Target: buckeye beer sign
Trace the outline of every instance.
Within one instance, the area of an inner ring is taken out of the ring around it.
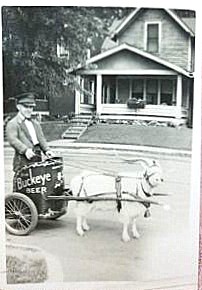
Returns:
[[[18,172],[15,179],[17,192],[28,194],[43,194],[46,196],[48,192],[52,192],[56,193],[60,188],[62,191],[64,184],[64,180],[62,172],[63,166],[61,160],[48,160],[41,162],[35,163],[24,167]]]
[[[51,181],[51,173],[46,173],[33,176],[32,169],[33,168],[29,168],[28,173],[28,178],[17,177],[17,181],[16,179],[17,184],[17,188],[19,191],[23,191],[24,188],[26,192],[27,193],[43,193],[47,192],[47,188],[46,183]]]

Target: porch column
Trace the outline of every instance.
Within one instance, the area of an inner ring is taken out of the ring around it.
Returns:
[[[75,97],[75,114],[79,114],[80,112],[80,92],[78,88],[76,88]],[[79,74],[76,78],[78,85],[79,87],[80,83],[80,78]]]
[[[107,103],[110,103],[110,86],[111,85],[107,84]]]
[[[133,98],[132,97],[132,79],[130,79],[129,82],[129,99]]]
[[[83,93],[84,85],[84,78],[83,76],[80,80],[80,83],[82,91],[80,94],[80,102],[83,103],[84,103],[84,91]]]
[[[115,99],[115,103],[118,103],[118,97],[119,99],[118,90],[118,79],[116,76],[116,86]]]
[[[182,75],[178,75],[177,78],[177,86],[176,101],[176,118],[180,118],[181,116],[182,99]]]
[[[146,87],[147,83],[146,85],[146,79],[144,79],[143,82],[143,100],[146,101],[146,95],[147,89]]]
[[[97,79],[96,94],[96,113],[99,114],[101,113],[102,109],[102,102],[101,104],[102,96],[102,75],[98,74],[100,75],[97,75]]]
[[[96,82],[92,81],[91,94],[92,94],[91,99],[91,104],[94,104],[95,102],[94,98],[95,92],[95,83]]]
[[[157,83],[158,81],[157,95],[157,105],[160,105],[161,103],[161,81],[159,78],[158,80]]]
[[[187,108],[189,108],[190,98],[190,79],[188,79],[186,83],[187,87],[187,92],[186,96],[187,100],[186,98],[186,104]]]

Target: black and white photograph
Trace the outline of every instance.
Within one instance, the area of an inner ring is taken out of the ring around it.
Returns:
[[[197,9],[188,7],[136,6],[103,6],[83,5],[57,6],[11,5],[1,6],[2,44],[2,115],[3,154],[2,167],[1,222],[2,236],[0,253],[2,257],[1,266],[2,285],[9,289],[44,289],[49,286],[53,289],[124,289],[142,290],[151,289],[198,290],[200,198],[200,151],[201,65],[198,50],[197,19],[201,17]]]

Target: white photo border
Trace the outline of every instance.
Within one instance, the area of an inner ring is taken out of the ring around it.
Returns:
[[[200,176],[201,168],[201,100],[202,90],[201,86],[202,56],[202,32],[201,34],[202,25],[201,20],[202,16],[200,1],[187,1],[175,0],[165,1],[145,0],[123,1],[117,0],[109,6],[109,1],[102,1],[101,5],[97,5],[96,1],[78,0],[59,1],[59,2],[51,0],[47,1],[28,1],[15,1],[9,0],[7,1],[2,1],[1,8],[4,6],[100,6],[98,7],[105,6],[142,7],[153,8],[151,7],[159,8],[188,9],[196,11],[196,42],[195,51],[196,55],[195,60],[196,65],[195,70],[194,97],[193,131],[193,142],[192,153],[193,151],[191,176],[192,180],[192,187],[190,213],[190,223],[194,222],[195,228],[193,228],[194,237],[199,241],[199,232],[200,210],[200,199],[201,191],[200,186],[201,174]],[[4,152],[3,137],[0,141],[1,149],[1,155],[2,165],[0,169],[0,220],[0,231],[1,235],[0,242],[0,288],[3,289],[25,289],[58,289],[62,290],[73,289],[133,289],[132,283],[118,282],[111,283],[105,282],[79,283],[39,284],[17,285],[6,285],[6,270],[5,247],[6,240],[5,237],[4,201]],[[2,116],[3,116],[3,82],[1,76],[1,97],[0,108]],[[3,136],[3,124],[0,129],[1,136]],[[195,252],[199,252],[199,248],[197,248]],[[1,38],[1,48],[2,46],[2,36]],[[2,59],[2,49],[1,51],[1,61]],[[2,71],[2,61],[1,63],[1,73]],[[0,119],[3,123],[3,117]]]

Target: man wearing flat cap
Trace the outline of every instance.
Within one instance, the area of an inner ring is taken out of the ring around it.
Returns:
[[[42,160],[42,152],[49,158],[54,157],[54,153],[50,149],[47,143],[43,133],[40,125],[37,121],[32,119],[31,117],[33,110],[36,105],[35,100],[35,95],[32,93],[25,93],[20,95],[16,96],[16,104],[18,112],[16,116],[8,122],[6,129],[7,137],[10,144],[15,150],[15,155],[13,161],[13,170],[15,173],[21,168],[26,165]]]

